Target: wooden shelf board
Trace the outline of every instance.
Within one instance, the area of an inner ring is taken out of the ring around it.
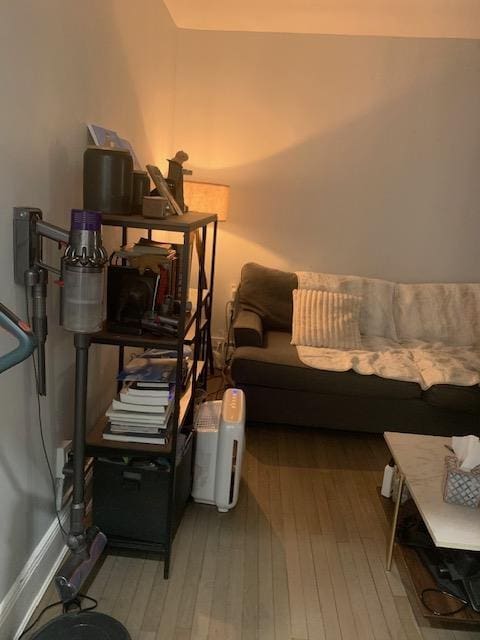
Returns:
[[[196,338],[195,333],[195,323],[192,323],[185,336],[184,341],[185,343],[190,344],[194,342]],[[202,333],[205,328],[207,324],[207,320],[206,319],[202,319],[200,323],[200,333]]]
[[[109,330],[105,327],[102,331],[91,335],[91,342],[98,344],[147,348],[155,348],[176,349],[178,342],[177,336],[167,336],[156,335],[147,332],[139,335],[118,332]],[[191,344],[195,339],[195,330],[197,313],[195,309],[186,319],[184,342]],[[202,310],[210,294],[209,289],[204,289],[202,299]],[[197,294],[197,289],[189,289],[189,300],[196,300]],[[207,321],[204,317],[201,321],[201,331],[205,328]]]
[[[192,396],[192,379],[190,378],[189,382],[185,391],[180,399],[180,404],[179,419],[178,424],[180,429],[184,424],[184,422]],[[205,365],[205,361],[200,361],[200,359],[197,363],[196,380],[198,380],[203,370]]]
[[[87,434],[86,443],[86,453],[88,456],[117,455],[138,455],[143,453],[147,456],[155,455],[168,457],[172,451],[172,447],[171,436],[168,443],[163,445],[146,444],[116,441],[108,440],[103,438],[103,432],[107,424],[108,419],[103,415],[97,422],[91,431]],[[192,397],[192,377],[190,379],[186,389],[180,399],[180,405],[178,426],[179,430],[183,425]],[[197,365],[196,380],[200,377],[205,365],[205,361],[198,361]]]
[[[170,455],[172,447],[171,439],[165,445],[157,445],[116,441],[107,440],[103,438],[103,432],[107,424],[108,419],[103,415],[97,422],[91,431],[87,434],[86,441],[86,451],[87,455],[94,457],[105,455],[138,455],[143,453],[147,456],[155,455],[162,456],[166,456]]]
[[[95,334],[91,334],[91,343],[119,346],[123,346],[147,348],[159,348],[177,350],[178,340],[175,336],[159,336],[149,333],[145,333],[141,335],[135,335],[131,334],[115,332],[105,329]]]
[[[160,219],[145,218],[140,215],[102,214],[102,224],[105,226],[115,226],[146,229],[180,232],[190,232],[217,220],[217,214],[205,214],[192,212],[188,212],[181,216],[170,216],[166,218]]]

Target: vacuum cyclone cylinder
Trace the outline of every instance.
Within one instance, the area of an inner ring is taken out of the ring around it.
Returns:
[[[107,254],[102,244],[101,233],[101,214],[95,211],[81,210],[72,210],[69,243],[65,251],[63,262],[63,325],[65,329],[77,333],[93,333],[101,330],[104,317],[104,266],[108,258]]]

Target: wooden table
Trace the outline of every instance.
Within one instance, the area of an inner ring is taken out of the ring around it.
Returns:
[[[400,474],[400,482],[406,485],[436,546],[467,550],[480,551],[480,510],[443,502],[444,459],[449,452],[445,445],[451,445],[451,438],[444,437],[386,432],[384,437]],[[401,489],[398,494],[391,539],[394,540]],[[387,568],[390,569],[393,545],[391,543],[387,559]]]
[[[402,491],[404,485],[408,488],[415,505],[431,536],[435,545],[439,547],[476,551],[480,551],[480,509],[447,503],[443,499],[444,459],[450,453],[446,446],[451,444],[451,438],[444,437],[386,432],[384,437],[400,474],[400,483],[394,510],[390,538],[387,550],[387,570],[391,569],[393,551]],[[415,554],[412,549],[405,548],[403,555],[418,594],[422,589],[415,581],[412,571]],[[480,622],[480,615],[471,610],[444,620],[461,620],[465,622]],[[424,567],[416,567],[415,572],[423,582],[422,587],[435,585]],[[423,614],[428,615],[424,609]]]

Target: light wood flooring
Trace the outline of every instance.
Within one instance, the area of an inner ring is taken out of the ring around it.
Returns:
[[[388,454],[381,436],[273,427],[248,428],[244,476],[238,506],[229,514],[220,514],[212,507],[189,504],[176,537],[170,581],[163,580],[163,564],[153,556],[106,555],[87,593],[100,600],[98,610],[111,614],[125,624],[134,640],[480,640],[480,629],[458,630],[431,627],[423,618],[417,622],[395,563],[391,573],[385,572],[385,553],[388,522],[378,496],[378,489]],[[54,594],[50,591],[43,600],[42,607]]]

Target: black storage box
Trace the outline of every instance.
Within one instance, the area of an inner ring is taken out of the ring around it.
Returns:
[[[121,537],[159,543],[166,543],[166,516],[168,504],[168,487],[169,475],[167,471],[151,463],[138,461],[128,465],[113,459],[102,459],[95,459],[93,482],[93,522],[108,536]]]
[[[157,544],[161,546],[167,544],[167,521],[170,474],[167,467],[145,460],[131,460],[129,464],[125,464],[122,458],[98,458],[94,460],[93,485],[93,521],[106,535],[112,545],[149,549]],[[177,466],[175,476],[175,494],[172,514],[173,520],[173,532],[175,532],[191,492],[192,472],[192,450],[193,438],[189,437],[185,445],[185,449],[177,458]],[[183,439],[179,438],[179,447]]]

